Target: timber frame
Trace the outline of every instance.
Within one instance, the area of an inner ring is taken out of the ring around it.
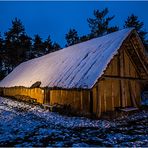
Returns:
[[[50,88],[48,87],[40,88],[42,87],[37,88],[15,87],[5,88],[1,88],[4,96],[26,95],[37,99],[37,102],[44,104],[55,105],[53,104],[70,105],[74,109],[80,112],[95,114],[99,118],[103,112],[114,111],[118,107],[122,108],[131,106],[136,107],[140,107],[141,96],[141,92],[143,88],[148,82],[148,59],[145,55],[145,50],[143,45],[136,32],[133,30],[123,42],[116,55],[114,55],[108,64],[102,75],[96,81],[94,85],[90,89],[78,88],[73,88],[71,89],[54,87]]]
[[[102,112],[111,111],[115,110],[116,107],[121,107],[119,108],[134,106],[132,107],[136,107],[140,106],[141,96],[141,92],[145,85],[148,84],[148,59],[145,54],[145,50],[143,45],[136,32],[136,31],[133,30],[130,34],[122,44],[122,45],[118,51],[118,54],[115,55],[107,66],[106,70],[105,70],[103,75],[99,78],[95,84],[92,89],[94,93],[93,102],[94,102],[93,106],[94,110],[93,111],[98,117],[101,116]],[[113,68],[116,64],[117,68],[115,73]],[[130,70],[129,64],[132,65],[133,70]],[[109,73],[108,70],[110,67],[111,71]],[[110,89],[111,89],[111,91],[109,95],[108,92]],[[119,92],[117,98],[117,91]],[[110,100],[109,101],[108,96],[110,96]],[[115,92],[112,90],[116,89]],[[116,62],[115,64],[115,60],[116,58]],[[126,70],[124,69],[128,69],[128,71]]]

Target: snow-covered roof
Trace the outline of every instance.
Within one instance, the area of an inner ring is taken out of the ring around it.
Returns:
[[[0,87],[9,87],[18,86],[31,87],[35,82],[40,81],[41,83],[41,87],[50,87],[73,88],[92,88],[96,82],[102,75],[108,64],[111,60],[118,52],[118,50],[124,41],[133,29],[134,28],[128,28],[100,37],[81,43],[68,47],[56,52],[51,53],[41,57],[24,62],[19,65],[7,76],[0,82]]]

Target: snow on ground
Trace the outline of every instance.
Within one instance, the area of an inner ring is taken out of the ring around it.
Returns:
[[[25,146],[74,146],[72,147],[83,146],[148,146],[148,125],[147,127],[148,119],[148,112],[144,110],[129,116],[124,116],[123,118],[119,118],[111,121],[103,120],[92,120],[87,118],[81,117],[69,117],[60,115],[56,113],[51,112],[38,106],[5,98],[0,97],[0,146],[14,146],[18,147]]]

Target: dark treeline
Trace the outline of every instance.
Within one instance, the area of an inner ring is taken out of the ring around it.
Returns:
[[[4,40],[0,34],[0,79],[1,79],[13,70],[16,66],[22,62],[26,61],[33,58],[39,57],[48,53],[61,49],[60,45],[57,43],[52,41],[49,34],[49,36],[44,42],[42,39],[38,34],[34,35],[34,38],[32,38],[29,36],[28,36],[22,23],[19,19],[15,18],[16,19],[12,20],[12,25],[7,32],[4,33]]]
[[[49,34],[47,39],[43,41],[41,37],[37,34],[32,38],[28,36],[22,23],[18,18],[15,18],[12,22],[12,26],[8,30],[8,31],[4,33],[4,37],[0,36],[0,79],[4,78],[7,74],[11,72],[16,66],[22,62],[26,61],[33,58],[39,57],[41,56],[58,50],[61,49],[60,45],[57,43],[52,41]],[[82,36],[79,36],[77,31],[75,30],[77,29],[72,28],[67,32],[65,36],[66,42],[67,42],[65,46],[67,47],[84,41],[110,33],[119,30],[119,26],[111,26],[110,23],[114,18],[116,16],[108,16],[109,11],[106,7],[103,11],[98,10],[94,10],[92,18],[88,18],[87,21],[88,24],[90,29],[90,33]],[[147,32],[143,30],[144,23],[138,20],[138,17],[133,14],[130,16],[128,16],[123,25],[123,28],[132,27],[134,27],[137,31],[140,37],[146,48],[147,50],[148,48],[148,41],[146,40],[146,36]]]
[[[92,18],[88,18],[87,21],[88,24],[90,29],[90,33],[86,35],[80,36],[78,36],[78,32],[73,28],[70,29],[66,35],[65,38],[67,42],[66,46],[70,46],[74,44],[89,40],[93,38],[108,34],[109,33],[120,30],[118,26],[111,26],[110,23],[115,17],[116,16],[108,16],[109,10],[106,8],[101,11],[99,10],[94,10]],[[145,46],[147,51],[148,51],[148,41],[146,38],[147,32],[143,30],[144,24],[144,23],[138,19],[138,16],[133,15],[135,14],[130,14],[132,15],[128,16],[123,25],[123,29],[124,28],[134,27],[138,33],[141,39]]]

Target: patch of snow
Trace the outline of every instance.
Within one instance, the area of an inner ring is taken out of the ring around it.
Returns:
[[[91,147],[98,146],[119,146],[117,147],[126,146],[147,146],[148,142],[148,132],[147,134],[148,129],[147,125],[148,113],[147,111],[142,111],[136,114],[131,115],[123,118],[118,118],[114,120],[110,121],[105,120],[101,119],[97,120],[92,120],[87,118],[81,117],[69,117],[60,115],[57,113],[49,112],[49,111],[38,106],[33,105],[22,102],[20,102],[6,98],[0,97],[0,146],[4,146],[27,147],[33,147],[37,146],[44,147],[52,147],[50,146],[57,147],[84,147],[93,146]]]

